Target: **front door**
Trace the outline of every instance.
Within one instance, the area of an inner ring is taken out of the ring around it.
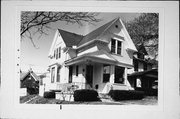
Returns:
[[[93,66],[91,65],[87,65],[86,68],[86,83],[90,85],[92,88],[93,84]]]

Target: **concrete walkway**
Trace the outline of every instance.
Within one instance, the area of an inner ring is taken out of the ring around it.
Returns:
[[[37,94],[36,96],[32,98],[25,102],[25,104],[26,104],[38,97]]]

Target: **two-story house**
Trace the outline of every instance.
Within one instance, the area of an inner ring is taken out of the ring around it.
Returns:
[[[62,89],[63,85],[70,84],[77,85],[79,89],[95,89],[101,93],[108,93],[110,89],[128,90],[132,89],[130,84],[127,78],[127,71],[133,67],[133,55],[137,50],[125,27],[125,26],[120,18],[116,18],[91,32],[84,36],[59,29],[56,32],[49,53],[48,57],[50,58],[50,66],[49,64],[51,84],[50,84],[51,90],[55,90]]]

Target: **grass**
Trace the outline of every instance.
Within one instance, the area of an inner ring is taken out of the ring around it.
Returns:
[[[31,99],[32,98],[36,96],[37,95],[28,95],[26,96],[21,96],[20,99],[20,103],[24,103]]]

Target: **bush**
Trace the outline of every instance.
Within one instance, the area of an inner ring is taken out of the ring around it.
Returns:
[[[35,88],[27,87],[27,92],[29,95],[38,94],[39,93],[39,89],[37,88]]]
[[[142,99],[144,96],[144,92],[142,91],[128,90],[110,90],[109,94],[108,94],[112,99],[116,101],[123,100],[135,100]]]
[[[139,88],[135,88],[135,90],[140,91],[144,91],[144,94],[147,96],[157,96],[158,94],[158,90],[156,89],[149,89]]]
[[[79,90],[75,90],[74,92],[74,96],[73,94],[74,98],[74,101],[99,101],[100,99],[99,100],[97,91],[93,90],[86,89],[83,89]]]
[[[55,92],[53,91],[47,91],[46,93],[45,91],[43,97],[46,98],[55,98]]]

